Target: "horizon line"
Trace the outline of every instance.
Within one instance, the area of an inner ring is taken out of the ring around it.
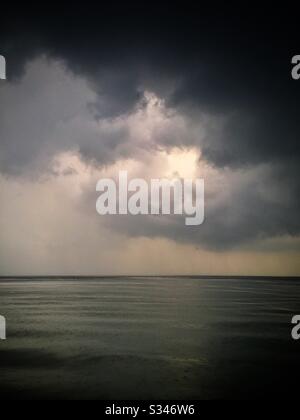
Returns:
[[[90,278],[95,279],[102,279],[107,278],[111,279],[122,278],[168,278],[172,277],[174,278],[215,279],[225,279],[229,278],[236,279],[293,279],[300,280],[300,275],[237,275],[228,275],[198,274],[179,274],[175,275],[171,274],[157,275],[147,275],[139,274],[131,275],[124,274],[120,275],[0,275],[0,280],[7,279],[59,279],[57,278],[66,279],[86,279]]]

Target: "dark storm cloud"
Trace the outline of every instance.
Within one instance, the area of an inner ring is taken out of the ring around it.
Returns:
[[[143,90],[149,89],[164,97],[170,105],[187,113],[204,112],[228,117],[221,133],[212,133],[201,146],[206,157],[217,165],[240,165],[294,156],[300,152],[298,137],[300,130],[300,120],[298,114],[300,99],[300,85],[291,79],[291,59],[298,49],[296,30],[292,20],[281,12],[245,11],[210,13],[201,7],[183,8],[176,5],[172,8],[152,6],[136,7],[116,3],[111,7],[101,7],[90,10],[79,10],[61,9],[54,12],[37,13],[36,10],[4,12],[3,22],[1,29],[1,47],[8,60],[10,76],[19,76],[25,62],[42,53],[64,60],[74,73],[85,76],[99,95],[99,104],[95,103],[94,111],[98,118],[111,117],[130,112],[141,98]]]
[[[160,236],[221,248],[231,247],[252,239],[287,234],[299,234],[299,206],[300,120],[299,116],[300,84],[291,79],[291,57],[300,51],[294,18],[279,11],[251,11],[245,2],[244,11],[209,13],[201,7],[148,5],[133,8],[114,3],[112,7],[102,7],[86,10],[62,9],[38,13],[34,10],[3,12],[0,41],[1,53],[7,57],[9,76],[16,79],[23,74],[25,63],[42,54],[62,60],[73,74],[85,77],[98,95],[91,108],[95,119],[100,120],[131,113],[140,102],[144,91],[148,90],[165,99],[167,105],[191,121],[191,128],[204,114],[216,118],[220,123],[209,128],[205,136],[174,136],[174,145],[199,145],[205,158],[218,167],[245,168],[261,164],[270,165],[272,177],[256,178],[256,183],[238,188],[223,203],[208,209],[206,224],[199,230],[186,229],[182,224],[161,224],[148,219],[141,224],[128,221],[118,227],[131,235]],[[103,163],[112,161],[112,155],[127,134],[120,130],[105,135],[107,147],[100,145],[91,137],[80,143],[80,151],[83,157]],[[279,186],[273,201],[266,198],[267,192],[275,184]],[[172,147],[172,139],[156,138],[158,142]],[[9,146],[11,160],[18,159],[14,146]],[[33,155],[31,149],[24,147],[24,152],[29,161]],[[72,138],[62,145],[63,151],[72,147]],[[11,170],[0,160],[5,172]],[[39,140],[34,136],[33,143]],[[282,200],[281,191],[285,193]]]

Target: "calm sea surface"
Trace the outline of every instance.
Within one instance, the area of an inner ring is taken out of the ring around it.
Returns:
[[[103,278],[99,279],[56,279],[0,280],[0,314],[7,318],[7,341],[0,341],[0,398],[87,398],[110,399],[175,399],[281,397],[297,396],[298,389],[295,385],[300,377],[300,341],[291,340],[291,320],[293,315],[300,314],[300,281],[290,279],[229,279],[163,278]]]

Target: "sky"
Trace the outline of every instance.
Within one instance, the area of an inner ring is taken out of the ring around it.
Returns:
[[[0,275],[170,275],[174,274],[265,275],[300,275],[300,188],[299,167],[300,159],[299,132],[300,83],[291,78],[291,59],[296,53],[300,54],[293,14],[287,15],[280,10],[251,9],[247,2],[241,9],[209,10],[184,2],[138,5],[133,2],[112,2],[110,6],[40,10],[27,5],[24,10],[3,6],[0,28],[0,52],[7,60],[7,79],[0,82]],[[186,226],[179,216],[99,216],[96,211],[96,183],[101,178],[115,178],[120,170],[127,170],[131,178],[203,178],[205,182],[205,223],[200,226]]]

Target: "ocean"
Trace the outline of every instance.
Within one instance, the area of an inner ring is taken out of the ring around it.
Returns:
[[[29,399],[155,399],[194,400],[205,399],[296,398],[298,390],[296,385],[300,374],[300,341],[294,341],[291,336],[293,315],[300,314],[300,283],[299,279],[163,277],[123,277],[119,278],[50,278],[0,279],[0,314],[7,319],[7,340],[0,340],[0,398]]]

